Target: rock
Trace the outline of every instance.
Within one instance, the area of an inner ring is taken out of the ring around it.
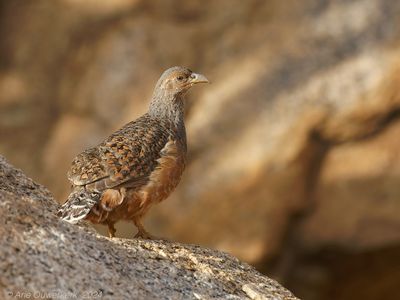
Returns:
[[[333,149],[327,154],[326,160],[322,168],[318,186],[315,192],[315,197],[318,201],[312,211],[305,220],[298,238],[303,241],[303,245],[309,249],[315,249],[322,245],[336,245],[353,251],[363,249],[371,249],[378,248],[382,245],[395,245],[400,239],[400,233],[398,229],[400,225],[399,215],[400,207],[400,192],[398,188],[398,173],[400,169],[400,122],[396,121],[378,135],[358,142],[344,144]]]
[[[0,256],[0,297],[4,299],[27,298],[48,298],[63,299],[67,298],[144,299],[298,299],[274,281],[262,275],[248,265],[225,253],[196,246],[163,241],[112,239],[105,238],[86,226],[81,227],[61,221],[55,214],[58,206],[46,189],[25,176],[22,172],[15,169],[0,157]]]

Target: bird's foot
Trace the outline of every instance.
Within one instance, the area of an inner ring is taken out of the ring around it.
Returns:
[[[147,232],[139,232],[133,237],[135,238],[151,240],[159,241],[170,242],[168,239],[157,236],[152,235]]]
[[[134,238],[147,239],[151,240],[156,239],[158,238],[156,238],[147,232],[145,231],[138,231],[138,232],[134,237]]]

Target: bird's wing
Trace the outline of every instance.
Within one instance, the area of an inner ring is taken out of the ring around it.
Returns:
[[[113,134],[101,144],[94,148],[89,149],[78,155],[74,160],[71,168],[68,174],[68,178],[74,186],[86,186],[87,189],[100,191],[110,188],[114,188],[120,186],[126,186],[132,188],[136,188],[146,184],[152,171],[156,168],[159,159],[161,155],[161,151],[168,141],[170,133],[164,126],[156,121],[148,118],[141,118],[133,122],[129,123]]]

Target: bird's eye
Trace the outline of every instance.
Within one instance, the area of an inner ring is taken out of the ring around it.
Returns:
[[[177,80],[180,81],[184,80],[184,76],[181,75],[177,77]]]

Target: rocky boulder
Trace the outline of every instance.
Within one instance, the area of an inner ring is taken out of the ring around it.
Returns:
[[[275,281],[264,276],[248,265],[225,253],[196,246],[164,241],[130,240],[116,238],[111,240],[99,235],[87,226],[75,226],[62,221],[54,215],[58,206],[47,190],[30,179],[0,158],[0,257],[0,299],[68,299],[72,298],[83,299],[273,299],[298,299]]]

